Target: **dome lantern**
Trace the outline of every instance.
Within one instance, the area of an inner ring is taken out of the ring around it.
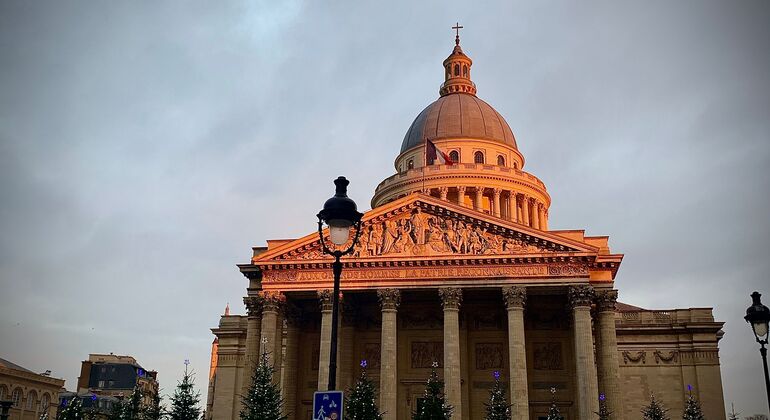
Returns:
[[[467,93],[472,95],[476,95],[476,87],[470,77],[470,72],[472,64],[472,60],[463,52],[460,44],[459,29],[464,28],[457,23],[452,29],[456,30],[455,46],[452,52],[443,62],[445,80],[442,84],[439,91],[440,95],[443,96],[453,93]]]

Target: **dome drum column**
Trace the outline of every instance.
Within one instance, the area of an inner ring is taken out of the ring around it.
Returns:
[[[529,197],[525,195],[522,195],[521,207],[522,219],[522,223],[525,225],[530,226],[530,217],[529,210],[530,212],[529,203]]]
[[[530,207],[532,211],[532,214],[531,227],[538,229],[540,228],[539,219],[539,204],[536,199],[532,198],[531,200],[530,198]]]
[[[465,206],[465,193],[466,187],[464,186],[458,186],[457,189],[458,189],[457,204],[461,206]]]
[[[485,187],[481,186],[477,186],[476,188],[475,186],[475,201],[474,206],[477,211],[483,211],[483,195]]]
[[[500,202],[501,202],[500,198],[501,198],[502,189],[498,188],[494,188],[493,193],[493,213],[495,217],[501,217],[501,207]]]

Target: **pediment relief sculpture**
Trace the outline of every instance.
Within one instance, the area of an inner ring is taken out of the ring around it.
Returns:
[[[555,252],[543,246],[539,246],[514,236],[491,232],[480,224],[453,218],[449,216],[430,214],[418,206],[385,219],[375,218],[362,223],[359,241],[352,255],[356,258],[452,255],[501,255],[547,253]],[[319,243],[316,241],[304,247],[289,251],[276,257],[279,260],[317,260],[331,257],[322,253]]]

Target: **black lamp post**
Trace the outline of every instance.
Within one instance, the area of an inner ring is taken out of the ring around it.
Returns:
[[[361,218],[363,214],[357,211],[356,203],[346,195],[349,182],[345,177],[340,176],[334,182],[336,189],[335,195],[326,201],[322,209],[318,214],[318,231],[323,252],[334,256],[335,260],[332,264],[334,279],[330,352],[328,390],[336,390],[336,370],[339,298],[340,280],[342,269],[341,257],[352,252],[359,239]],[[327,247],[324,239],[323,230],[324,222],[329,228],[329,234],[331,241],[335,246],[333,250]],[[351,227],[355,228],[355,234],[349,247],[344,250],[336,249],[349,241]]]
[[[770,408],[770,376],[768,375],[767,354],[766,346],[768,343],[768,324],[770,321],[770,309],[761,303],[761,294],[755,291],[751,296],[753,301],[751,306],[746,310],[746,315],[744,318],[751,326],[757,342],[761,345],[760,352],[763,362],[765,382],[768,399],[768,405]]]

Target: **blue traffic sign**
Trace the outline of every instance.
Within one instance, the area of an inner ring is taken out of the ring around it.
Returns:
[[[342,420],[343,410],[343,391],[319,391],[314,393],[313,415],[312,420]]]

